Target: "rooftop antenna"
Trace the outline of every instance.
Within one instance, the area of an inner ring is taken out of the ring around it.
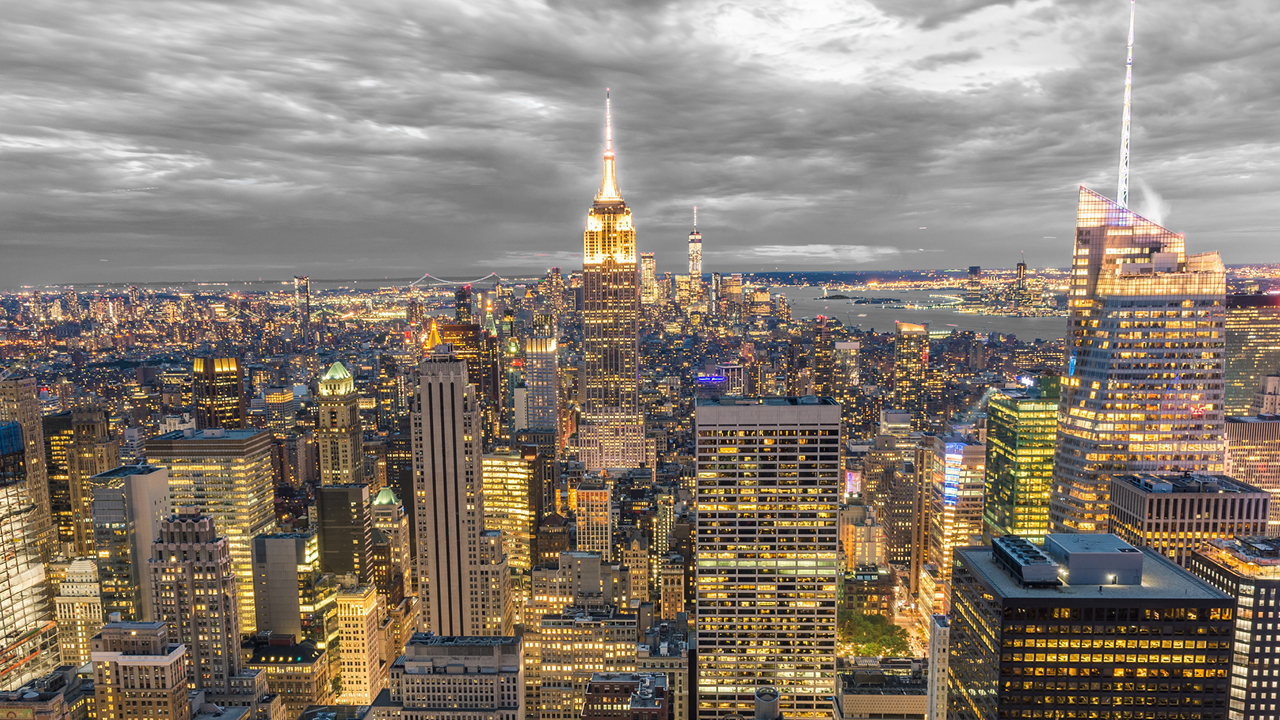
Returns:
[[[1126,68],[1126,76],[1122,128],[1121,154],[1119,168],[1117,203],[1121,208],[1128,208],[1129,200],[1131,117],[1132,80],[1133,72],[1134,18],[1136,10],[1136,0],[1131,0],[1131,13],[1128,40],[1128,56]]]
[[[693,226],[695,233],[697,228],[697,206],[694,204],[693,209],[694,219]]]

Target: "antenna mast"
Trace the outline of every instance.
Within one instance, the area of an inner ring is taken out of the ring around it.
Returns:
[[[1129,204],[1131,120],[1132,80],[1133,72],[1134,20],[1136,9],[1136,0],[1131,0],[1131,14],[1128,41],[1128,57],[1127,61],[1122,128],[1121,154],[1119,168],[1117,202],[1121,208],[1127,208]]]

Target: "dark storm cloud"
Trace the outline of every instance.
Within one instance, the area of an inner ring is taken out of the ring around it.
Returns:
[[[1012,264],[1021,250],[1033,265],[1064,265],[1068,250],[1042,236],[1070,237],[1077,183],[1113,193],[1128,3],[1121,0],[737,3],[611,2],[170,2],[102,1],[15,4],[0,30],[0,287],[35,282],[286,276],[292,272],[357,277],[572,267],[578,262],[583,216],[598,182],[603,87],[612,86],[622,191],[635,210],[642,249],[658,251],[660,269],[677,269],[696,203],[710,269],[747,270],[778,266],[921,267]],[[1273,129],[1280,98],[1280,20],[1264,0],[1213,3],[1175,0],[1139,5],[1134,134],[1135,205],[1187,233],[1189,250],[1222,249],[1227,263],[1274,259],[1280,151]]]

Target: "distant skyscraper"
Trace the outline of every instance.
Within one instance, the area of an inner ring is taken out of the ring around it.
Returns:
[[[192,391],[197,429],[214,428],[237,429],[246,427],[247,403],[243,388],[244,378],[242,366],[238,358],[206,358],[198,357],[193,359]]]
[[[355,576],[357,584],[368,580],[372,548],[372,520],[369,507],[369,486],[360,484],[322,486],[316,489],[315,524],[319,538],[320,566],[323,573]]]
[[[340,637],[337,650],[341,669],[341,690],[337,702],[344,704],[361,705],[370,704],[386,684],[390,663],[383,663],[379,636],[380,618],[379,605],[382,600],[372,585],[361,585],[340,591],[337,596],[337,614],[340,630]]]
[[[59,662],[58,639],[53,598],[39,550],[36,530],[43,527],[47,520],[38,516],[37,506],[31,503],[33,495],[27,486],[35,480],[26,474],[26,459],[33,451],[23,438],[23,425],[12,421],[0,421],[0,547],[5,548],[0,563],[0,634],[4,641],[0,649],[0,690],[12,690],[51,671]],[[38,417],[33,424],[39,428]]]
[[[928,486],[929,530],[928,568],[922,578],[920,596],[923,611],[926,615],[949,612],[950,582],[954,548],[972,545],[979,541],[982,531],[986,449],[982,444],[954,436],[942,437],[930,436],[929,448],[934,456],[931,464],[934,469]]]
[[[543,496],[542,479],[536,446],[526,446],[525,452],[488,454],[483,457],[485,528],[501,532],[505,554],[512,569],[527,572],[532,568],[532,544]]]
[[[1228,297],[1225,323],[1226,361],[1225,383],[1226,389],[1225,414],[1238,416],[1249,414],[1254,395],[1263,384],[1266,377],[1280,372],[1280,294],[1262,294],[1258,295],[1232,295]]]
[[[1280,417],[1227,417],[1226,422],[1227,453],[1226,475],[1267,491],[1271,493],[1269,531],[1265,534],[1272,536],[1280,535]]]
[[[320,568],[318,538],[315,532],[262,534],[254,538],[253,545],[256,626],[259,632],[267,631],[280,635],[291,635],[298,641],[309,641],[321,650],[332,648],[337,641],[336,595],[338,587],[332,576],[324,575]]]
[[[123,621],[149,621],[155,619],[146,565],[161,522],[173,514],[168,485],[169,475],[165,468],[146,465],[119,466],[92,478],[92,513],[95,553],[102,598],[102,609],[105,617],[118,612]]]
[[[584,292],[582,353],[584,358],[582,422],[578,427],[582,459],[588,470],[616,467],[638,467],[645,462],[644,421],[638,397],[639,275],[637,265],[635,232],[631,210],[618,192],[609,105],[606,99],[606,146],[603,157],[602,184],[588,213],[584,238],[583,284]]]
[[[225,692],[229,681],[240,669],[240,628],[237,607],[237,587],[227,538],[217,532],[213,518],[185,508],[161,523],[157,539],[153,544],[148,565],[150,586],[157,619],[166,623],[174,637],[183,641],[188,650],[188,676],[193,688]]]
[[[458,287],[455,291],[455,316],[457,324],[471,324],[475,323],[473,308],[473,295],[471,286],[468,284]]]
[[[361,421],[354,381],[342,362],[335,362],[318,383],[318,419],[316,433],[316,441],[319,452],[319,471],[322,485],[364,484],[365,480]]]
[[[1107,529],[1108,491],[1111,475],[1138,472],[1223,472],[1223,396],[1222,392],[1225,271],[1217,252],[1185,256],[1183,236],[1165,229],[1081,186],[1067,341],[1068,367],[1063,383],[1050,513],[1053,532],[1099,532]]]
[[[554,318],[546,315],[536,315],[531,329],[524,341],[524,376],[527,392],[526,427],[534,430],[555,432],[558,424],[559,408],[559,372],[557,330]]]
[[[97,568],[92,559],[78,558],[71,563],[64,580],[60,583],[56,604],[59,643],[62,664],[80,666],[90,661],[91,641],[103,626],[103,608]]]
[[[688,242],[688,261],[690,282],[694,287],[694,297],[701,297],[703,284],[702,251],[702,235],[697,229],[697,209],[695,205],[693,228],[689,235]]]
[[[981,266],[970,266],[968,269],[968,278],[965,286],[966,296],[965,298],[967,302],[982,302]]]
[[[929,362],[929,331],[927,325],[897,322],[894,344],[894,360],[893,371],[894,383],[892,401],[895,408],[911,412],[913,429],[919,429],[927,425],[925,394],[925,385]]]
[[[310,338],[310,317],[311,313],[310,304],[309,277],[305,276],[294,276],[294,306],[295,318],[301,335],[305,342]]]
[[[26,481],[20,484],[36,512],[29,520],[30,526],[22,535],[34,542],[42,563],[47,563],[52,556],[57,539],[56,528],[51,519],[51,512],[41,411],[35,379],[30,376],[0,380],[0,423],[15,422],[21,426],[21,437],[24,443],[23,470]]]
[[[414,470],[418,581],[424,630],[440,635],[494,635],[484,627],[494,604],[506,604],[506,597],[492,598],[487,582],[480,581],[492,568],[484,565],[481,549],[484,512],[479,408],[473,386],[469,383],[466,363],[449,353],[447,344],[421,364],[417,406],[420,414],[413,422]],[[506,572],[505,557],[501,558],[502,572]]]
[[[656,263],[655,252],[641,252],[639,255],[641,296],[642,302],[647,305],[658,302],[659,291],[658,280],[656,272]]]
[[[612,495],[610,487],[601,480],[585,480],[577,487],[577,551],[598,552],[607,563],[615,560],[613,546],[613,534]]]
[[[240,597],[240,629],[246,633],[252,632],[256,624],[253,595],[252,539],[268,530],[275,522],[270,433],[262,430],[240,430],[206,429],[187,436],[183,430],[154,437],[148,444],[149,461],[168,470],[173,508],[192,508],[211,516],[215,521],[218,534],[227,538]]]
[[[79,556],[94,556],[94,527],[92,509],[93,498],[92,477],[117,467],[120,463],[118,442],[112,437],[107,413],[101,406],[86,404],[72,410],[73,439],[67,449],[67,462],[69,466],[69,494],[72,507],[72,520],[74,543],[74,553]]]
[[[714,720],[732,712],[751,713],[756,687],[772,683],[781,691],[783,712],[786,718],[830,718],[835,673],[836,589],[838,566],[837,504],[841,487],[840,407],[830,399],[765,398],[752,400],[700,400],[696,408],[698,470],[696,544],[699,690],[697,719]],[[797,452],[807,459],[795,469],[783,471]],[[796,495],[797,484],[806,492]]]
[[[1042,377],[1026,389],[1000,389],[992,395],[988,405],[985,496],[985,533],[991,536],[1018,535],[1038,544],[1049,531],[1049,503],[1053,456],[1056,438],[1059,395],[1057,377]]]

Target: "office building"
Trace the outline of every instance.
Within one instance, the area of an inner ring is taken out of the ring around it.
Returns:
[[[980,266],[970,266],[968,269],[968,274],[965,286],[965,301],[971,303],[977,303],[981,302],[983,298]]]
[[[927,324],[897,322],[895,326],[892,407],[911,413],[912,429],[918,430],[927,426],[927,415],[925,386],[929,363],[929,332]]]
[[[170,635],[187,647],[187,670],[192,689],[225,693],[229,680],[240,671],[240,628],[237,607],[237,579],[233,571],[228,539],[218,534],[213,518],[187,508],[180,508],[178,513],[164,520],[151,550],[148,572],[156,619],[167,623]]]
[[[656,258],[654,253],[650,252],[639,252],[641,300],[644,305],[651,305],[659,302],[660,296],[659,284],[656,272]]]
[[[309,284],[309,276],[294,276],[294,306],[295,320],[298,325],[299,333],[305,342],[309,342],[310,336],[310,318],[311,314]]]
[[[1259,537],[1239,537],[1209,540],[1196,551],[1191,552],[1187,567],[1191,573],[1234,599],[1238,603],[1231,669],[1232,691],[1226,716],[1232,720],[1264,720],[1275,716],[1275,683],[1280,680],[1280,628],[1274,621],[1280,612],[1280,539]]]
[[[826,397],[699,400],[694,414],[697,435],[696,612],[698,627],[698,719],[712,720],[732,711],[749,712],[756,688],[767,680],[781,692],[782,712],[792,718],[828,718],[834,686],[836,595],[838,564],[838,501],[841,488],[840,406]]]
[[[467,637],[437,636],[420,633],[413,637],[391,667],[389,688],[381,693],[373,703],[368,720],[441,720],[464,717],[480,720],[526,720],[523,663],[520,639],[515,637]]]
[[[339,591],[337,595],[337,615],[340,631],[337,651],[340,670],[341,690],[337,699],[340,704],[367,705],[380,693],[386,682],[389,662],[382,657],[382,643],[379,635],[381,598],[370,584]]]
[[[168,627],[164,622],[113,622],[106,625],[94,639],[91,653],[94,675],[95,709],[97,720],[137,720],[142,717],[158,720],[189,720],[192,715],[188,694],[185,663],[186,647],[178,642],[171,642]]]
[[[638,395],[639,275],[637,267],[636,235],[631,212],[618,190],[609,106],[606,99],[606,145],[603,157],[603,182],[588,213],[584,235],[583,275],[582,404],[579,431],[580,457],[589,471],[615,467],[638,467],[645,463],[644,422]]]
[[[1136,546],[1147,546],[1165,555],[1180,565],[1185,566],[1192,552],[1213,539],[1261,535],[1267,532],[1271,497],[1270,493],[1222,475],[1171,475],[1138,474],[1114,476],[1111,482],[1110,531],[1123,540]]]
[[[87,558],[78,558],[72,562],[59,586],[58,594],[55,600],[58,634],[58,642],[62,664],[80,666],[90,661],[91,641],[103,625],[103,607],[96,563]]]
[[[367,582],[372,548],[372,519],[370,509],[369,486],[360,484],[322,486],[315,489],[316,506],[314,516],[320,555],[320,568],[323,573],[354,577],[354,583]]]
[[[1249,410],[1249,415],[1255,416],[1280,414],[1280,375],[1267,375],[1262,381],[1258,389],[1254,394],[1252,403]]]
[[[0,422],[0,546],[6,549],[0,559],[0,608],[6,609],[0,615],[0,638],[7,638],[0,650],[0,690],[12,690],[51,671],[58,663],[58,635],[53,597],[37,542],[38,530],[44,526],[27,485],[34,480],[26,475],[26,460],[36,451],[24,441],[23,425],[15,421]]]
[[[1227,296],[1225,324],[1225,414],[1237,416],[1251,414],[1250,408],[1255,394],[1263,384],[1266,377],[1280,372],[1280,294],[1252,294]]]
[[[46,444],[46,466],[48,474],[50,502],[60,544],[75,556],[94,556],[93,520],[92,515],[93,483],[89,478],[120,466],[119,444],[111,437],[108,413],[102,405],[85,402],[68,411],[45,417],[43,423]]]
[[[495,556],[486,541],[482,543],[484,508],[480,412],[465,362],[452,354],[444,344],[421,363],[417,407],[421,409],[413,421],[414,473],[414,503],[419,596],[424,630],[443,636],[509,635],[493,625],[493,617],[507,617],[510,606],[506,591],[507,562],[505,556]],[[501,536],[496,537],[497,553],[501,552]]]
[[[581,717],[587,686],[595,672],[635,672],[637,649],[637,619],[635,615],[622,613],[614,608],[595,610],[568,608],[561,612],[544,615],[540,621],[539,632],[541,663],[538,691],[538,717],[542,720],[573,720]]]
[[[1155,714],[1194,713],[1204,720],[1226,717],[1232,652],[1234,599],[1192,575],[1155,550],[1139,550],[1110,534],[1049,534],[1042,549],[1014,535],[993,539],[991,547],[957,548],[950,632],[948,718],[968,720],[1045,716],[1068,718],[1123,718],[1129,702],[1149,702]]]
[[[370,506],[372,520],[374,529],[381,532],[386,539],[390,564],[390,571],[393,576],[398,575],[402,578],[405,593],[413,594],[410,584],[414,566],[411,544],[411,527],[409,515],[396,493],[390,486],[379,491]]]
[[[1269,528],[1266,535],[1280,535],[1280,415],[1269,416],[1231,417],[1226,418],[1226,475],[1271,493]]]
[[[930,436],[929,447],[934,456],[928,494],[930,526],[928,560],[937,570],[932,598],[922,590],[920,599],[922,610],[931,616],[934,612],[945,614],[950,595],[949,584],[954,548],[974,544],[980,541],[982,533],[986,449],[984,445],[958,436],[942,437]]]
[[[0,381],[0,423],[15,422],[21,427],[20,436],[23,442],[23,473],[26,479],[22,484],[22,490],[27,493],[29,501],[36,511],[29,519],[29,529],[23,535],[35,544],[41,563],[47,563],[53,556],[57,539],[56,528],[52,521],[40,403],[35,379],[31,377],[12,377]]]
[[[292,637],[301,642],[308,642],[321,651],[335,647],[338,636],[336,597],[338,586],[333,576],[321,572],[317,533],[313,531],[259,535],[253,540],[255,614],[257,631]]]
[[[1183,236],[1161,227],[1103,196],[1081,186],[1066,339],[1068,369],[1061,386],[1059,428],[1050,505],[1050,523],[1052,532],[1099,533],[1108,527],[1109,486],[1112,475],[1136,472],[1223,472],[1223,402],[1225,269],[1217,253],[1185,254]],[[1130,408],[1151,408],[1139,414]]]
[[[1038,543],[1049,530],[1049,503],[1057,425],[1059,395],[1057,378],[1041,377],[1025,388],[997,390],[990,398],[987,410],[986,463],[984,530],[989,536],[1017,535]]]
[[[171,500],[174,508],[190,507],[213,518],[219,535],[227,538],[240,597],[240,629],[246,633],[254,631],[256,623],[253,593],[252,538],[269,531],[274,522],[274,499],[270,432],[258,430],[231,430],[210,428],[202,431],[177,431],[161,435],[150,440],[148,452],[150,463],[168,469]]]
[[[684,558],[677,553],[670,553],[660,558],[658,569],[659,596],[657,609],[659,618],[672,621],[676,621],[681,613],[686,612],[686,575]]]
[[[152,545],[157,536],[161,522],[173,513],[168,486],[169,476],[165,468],[147,465],[130,465],[116,468],[92,477],[92,516],[103,617],[116,613],[125,621],[150,621],[155,619],[146,562],[151,557]]]
[[[947,720],[947,694],[949,670],[950,620],[948,615],[933,614],[930,619],[929,627],[927,716],[928,720]]]
[[[600,553],[605,562],[611,562],[613,558],[613,531],[612,492],[609,485],[601,479],[583,480],[577,489],[577,550]]]
[[[318,452],[321,485],[365,484],[364,457],[361,422],[358,405],[359,397],[356,392],[353,378],[341,362],[335,362],[318,382],[318,420],[315,436]]]
[[[239,429],[247,427],[247,400],[244,390],[244,374],[242,364],[238,358],[206,358],[198,357],[193,359],[192,382],[192,396],[195,409],[196,430],[210,428]]]
[[[271,633],[264,642],[256,641],[250,646],[245,661],[245,669],[261,672],[267,676],[268,692],[280,696],[286,720],[297,718],[310,706],[330,704],[334,699],[327,653],[308,643],[294,644],[289,635],[277,636]]]
[[[602,673],[593,673],[586,688],[581,720],[673,720],[675,716],[668,679],[664,673]]]
[[[864,462],[864,493],[885,533],[885,558],[890,565],[906,567],[908,573],[907,586],[912,596],[918,595],[921,568],[927,563],[931,525],[929,521],[930,493],[938,455],[927,447],[923,436],[916,434],[911,437],[877,436]]]
[[[0,693],[0,717],[29,718],[36,720],[88,720],[94,707],[94,688],[91,675],[80,675],[80,666],[63,665],[42,677],[34,680],[15,690]]]
[[[665,675],[674,718],[681,720],[688,720],[692,679],[690,675],[689,648],[686,635],[668,623],[660,623],[645,630],[637,649],[636,668],[639,673],[661,673]]]
[[[870,720],[874,718],[893,718],[897,720],[932,720],[928,716],[928,681],[920,666],[906,673],[895,672],[896,668],[888,667],[886,662],[855,666],[852,672],[843,672],[837,676],[835,696],[832,701],[833,720]]]
[[[542,477],[536,446],[525,446],[520,453],[489,453],[483,457],[484,524],[486,529],[500,532],[505,553],[511,569],[526,572],[532,568],[532,547],[535,528],[540,515],[538,503],[543,498]]]
[[[559,406],[559,372],[557,328],[555,317],[547,315],[537,315],[530,330],[523,343],[524,355],[523,375],[527,391],[525,426],[530,429],[555,432],[558,426]]]

